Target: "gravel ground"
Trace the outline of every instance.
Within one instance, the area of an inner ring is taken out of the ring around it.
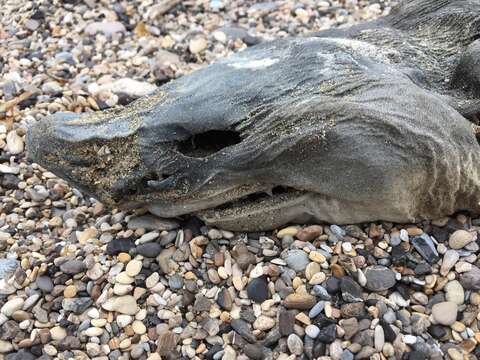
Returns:
[[[376,17],[390,10],[391,1],[284,1],[268,2],[212,0],[170,1],[57,0],[33,1],[3,0],[0,10],[0,208],[0,358],[11,359],[316,359],[477,359],[480,355],[479,307],[480,301],[479,220],[463,215],[416,224],[371,223],[359,226],[313,225],[290,226],[271,233],[240,234],[206,227],[193,218],[176,221],[155,218],[146,214],[107,209],[41,167],[27,162],[23,140],[29,124],[55,111],[93,111],[127,103],[166,82],[238,50],[275,37],[297,35]]]

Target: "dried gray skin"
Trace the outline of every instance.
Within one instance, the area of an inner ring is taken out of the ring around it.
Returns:
[[[404,222],[440,217],[462,209],[478,212],[480,151],[471,121],[480,108],[480,67],[478,63],[480,28],[480,3],[476,0],[408,0],[398,7],[388,17],[342,30],[329,30],[310,37],[282,39],[255,46],[163,86],[153,95],[140,99],[124,108],[80,116],[69,114],[56,114],[36,124],[28,133],[28,150],[33,160],[108,204],[129,208],[144,207],[158,216],[171,217],[192,213],[212,224],[232,230],[259,230],[275,228],[288,222],[326,221],[339,224],[381,220]]]

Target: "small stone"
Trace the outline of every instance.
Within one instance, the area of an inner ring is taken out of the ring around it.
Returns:
[[[16,311],[21,309],[24,303],[24,299],[22,298],[18,297],[12,299],[8,301],[1,307],[0,312],[6,316],[9,317]]]
[[[306,276],[307,280],[311,280],[313,276],[317,273],[319,273],[321,269],[319,264],[315,262],[312,262],[308,264],[305,270],[305,278]]]
[[[77,297],[75,298],[64,298],[62,302],[62,308],[66,311],[70,311],[74,313],[75,314],[80,314],[87,310],[90,305],[91,305],[93,301],[92,298],[88,297]]]
[[[311,225],[300,230],[296,235],[296,237],[300,240],[305,242],[309,242],[312,241],[318,237],[323,234],[323,229],[321,226],[317,225]]]
[[[295,312],[293,311],[287,311],[283,309],[279,312],[278,322],[279,324],[279,331],[282,336],[287,336],[291,334],[294,330],[295,320]]]
[[[389,358],[395,355],[395,350],[392,344],[390,343],[385,343],[384,348],[383,346],[382,352],[385,357]]]
[[[320,329],[315,325],[308,325],[305,329],[305,333],[310,337],[313,339],[315,339],[320,333]]]
[[[154,242],[150,242],[150,243],[141,244],[136,247],[137,253],[145,257],[150,258],[154,258],[158,256],[162,250],[162,248],[160,244]]]
[[[131,277],[134,277],[139,274],[142,268],[142,262],[138,260],[131,260],[127,265],[125,269],[126,274]]]
[[[450,326],[456,321],[458,308],[456,303],[451,302],[443,302],[433,305],[432,310],[432,316],[436,324],[438,324]]]
[[[276,324],[275,320],[269,317],[264,315],[260,315],[254,322],[253,325],[254,329],[265,331],[272,329],[275,325]]]
[[[260,345],[252,344],[246,344],[242,349],[245,354],[248,358],[248,359],[255,360],[262,360],[265,358],[263,349]]]
[[[341,313],[343,317],[353,317],[360,318],[364,317],[366,313],[364,304],[360,302],[355,302],[357,303],[348,303],[341,306]]]
[[[303,354],[303,343],[299,336],[295,334],[290,334],[287,339],[287,345],[289,350],[291,354],[299,356]]]
[[[385,343],[385,337],[383,328],[379,325],[375,326],[374,341],[375,348],[378,352],[382,351],[383,347]]]
[[[64,293],[64,297],[67,298],[71,298],[75,297],[77,293],[77,289],[75,285],[70,285],[66,287],[65,286]]]
[[[326,257],[319,252],[315,251],[311,251],[308,256],[310,260],[314,261],[315,262],[320,263],[320,264],[325,262],[326,261]]]
[[[129,239],[124,239],[118,238],[120,239],[115,239],[109,242],[106,249],[108,255],[117,255],[121,253],[127,253],[133,248],[135,248],[135,243],[132,239],[128,238]]]
[[[463,356],[462,352],[453,347],[452,347],[447,350],[449,356],[451,360],[464,360],[464,356]]]
[[[308,310],[309,309],[313,307],[316,303],[316,298],[313,296],[309,294],[299,294],[295,293],[287,296],[284,301],[284,306],[288,309]]]
[[[128,274],[124,271],[122,272],[121,272],[115,277],[115,281],[120,284],[126,285],[131,284],[135,281],[135,279],[127,275]]]
[[[281,239],[287,236],[295,237],[297,234],[299,230],[297,227],[293,227],[287,227],[280,230],[276,233],[277,238]]]
[[[75,275],[82,272],[86,270],[86,266],[85,265],[82,261],[78,260],[69,260],[60,265],[60,270],[66,274]]]
[[[6,145],[5,150],[9,152],[10,154],[15,155],[22,153],[24,149],[24,143],[22,139],[17,133],[16,131],[12,130],[7,134],[6,141]]]
[[[473,234],[465,230],[457,230],[451,234],[449,238],[449,246],[453,249],[460,249],[462,248],[471,242],[474,241],[475,238]]]
[[[92,280],[96,280],[100,279],[103,275],[104,273],[102,267],[103,266],[99,263],[95,263],[92,268],[91,268],[86,271],[86,275]]]
[[[311,308],[308,315],[310,318],[314,318],[320,314],[323,310],[325,306],[325,302],[323,301],[319,301]]]
[[[38,276],[36,280],[36,284],[40,290],[44,291],[44,292],[48,293],[52,291],[54,286],[52,280],[47,276]]]
[[[460,282],[464,288],[464,289],[471,290],[479,291],[480,289],[480,269],[477,267],[473,267],[472,269],[467,272],[462,273],[460,277]]]
[[[423,233],[423,235],[412,238],[411,242],[414,247],[417,251],[425,260],[431,264],[438,262],[439,256],[434,244],[429,235]]]
[[[135,333],[139,335],[142,335],[146,333],[147,331],[146,327],[145,326],[142,321],[136,320],[132,322],[132,328]]]
[[[222,289],[218,294],[217,298],[217,302],[219,306],[223,309],[227,311],[231,311],[233,306],[233,301],[232,297],[230,293],[227,289]]]
[[[154,231],[155,232],[149,232],[143,235],[137,240],[136,239],[136,244],[141,244],[150,242],[158,238],[159,237],[159,233]]]
[[[349,277],[343,277],[341,280],[340,288],[342,293],[342,297],[344,301],[349,302],[359,302],[363,301],[362,294],[362,290],[359,284]]]
[[[258,303],[262,303],[264,301],[269,298],[268,284],[266,276],[262,276],[252,279],[248,284],[246,289],[249,298],[254,301]]]
[[[176,229],[180,226],[178,222],[174,220],[170,219],[165,219],[157,217],[153,215],[144,215],[130,218],[127,225],[129,229],[144,229],[148,231],[154,230],[161,231],[165,230],[168,231]]]
[[[446,300],[454,303],[458,305],[462,305],[464,303],[464,299],[465,295],[464,290],[462,286],[457,280],[453,280],[446,284],[444,288],[444,289],[446,293],[446,297],[445,295]]]
[[[321,272],[317,272],[310,278],[309,283],[311,285],[318,285],[324,282],[326,278],[326,277],[325,273]]]
[[[196,297],[195,302],[193,307],[194,311],[199,313],[202,312],[209,312],[212,305],[212,303],[209,299],[202,295]]]
[[[358,332],[359,328],[359,324],[357,319],[353,317],[347,319],[341,320],[340,326],[345,330],[344,338],[347,340],[351,339]]]
[[[33,31],[37,30],[40,26],[41,25],[40,21],[30,18],[31,19],[27,19],[24,24],[25,28],[31,31]]]
[[[403,335],[403,340],[405,344],[412,345],[416,343],[417,341],[417,337],[413,335]]]
[[[290,250],[285,253],[285,255],[282,254],[283,261],[284,260],[285,260],[289,268],[290,268],[297,272],[301,272],[305,270],[307,266],[310,262],[308,254],[302,250]]]
[[[50,329],[50,335],[52,339],[53,340],[55,341],[62,340],[67,337],[67,331],[63,328],[59,326],[55,326]]]
[[[201,52],[207,48],[208,44],[206,39],[202,37],[198,38],[197,38],[190,40],[189,45],[189,49],[192,54],[197,54]]]
[[[245,245],[241,244],[236,246],[232,254],[235,259],[236,262],[240,268],[241,269],[246,271],[250,264],[255,264],[256,260],[255,259],[255,255],[252,254]]]
[[[322,300],[329,301],[331,300],[331,297],[327,290],[322,286],[318,285],[314,285],[316,286],[313,286],[313,294]]]
[[[328,323],[327,325],[320,328],[320,330],[319,334],[317,338],[318,341],[326,343],[330,343],[334,341],[336,337],[336,324],[332,323]]]
[[[234,331],[235,331],[243,338],[249,342],[253,343],[257,340],[256,339],[252,332],[248,323],[243,320],[239,319],[235,319],[231,321],[231,325]]]
[[[460,257],[458,252],[454,250],[448,250],[444,255],[442,262],[441,268],[440,269],[440,273],[442,276],[446,276],[452,267],[456,264]]]
[[[158,333],[158,338],[156,343],[157,345],[157,351],[162,357],[165,356],[175,350],[176,345],[177,341],[175,334],[170,331],[162,331],[159,335]]]
[[[103,330],[104,329],[95,327],[90,327],[84,331],[84,334],[89,337],[97,337],[103,334]]]
[[[395,273],[391,270],[384,266],[377,265],[368,267],[365,271],[365,275],[367,279],[366,288],[372,291],[383,291],[388,289],[392,287],[396,284],[396,280]]]
[[[121,296],[108,299],[102,306],[105,310],[110,311],[115,311],[127,315],[135,315],[139,309],[136,300],[133,296],[129,295],[124,295],[126,296]]]
[[[89,35],[94,35],[99,32],[101,32],[109,37],[115,33],[122,33],[126,32],[126,28],[121,22],[115,21],[105,21],[103,22],[94,22],[89,24],[85,27],[84,32]]]

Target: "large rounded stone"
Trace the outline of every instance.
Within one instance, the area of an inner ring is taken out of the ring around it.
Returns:
[[[457,317],[458,307],[456,303],[449,301],[435,304],[432,308],[432,316],[435,323],[448,326],[452,325],[456,321]]]
[[[383,291],[388,289],[394,286],[396,282],[395,273],[387,267],[377,265],[369,267],[365,270],[365,275],[367,279],[366,288],[371,291]]]

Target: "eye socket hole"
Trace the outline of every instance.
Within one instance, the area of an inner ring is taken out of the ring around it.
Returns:
[[[199,158],[203,158],[213,154],[227,147],[237,144],[241,142],[241,138],[238,132],[227,130],[213,130],[202,133],[193,135],[178,144],[178,151],[186,156]]]

